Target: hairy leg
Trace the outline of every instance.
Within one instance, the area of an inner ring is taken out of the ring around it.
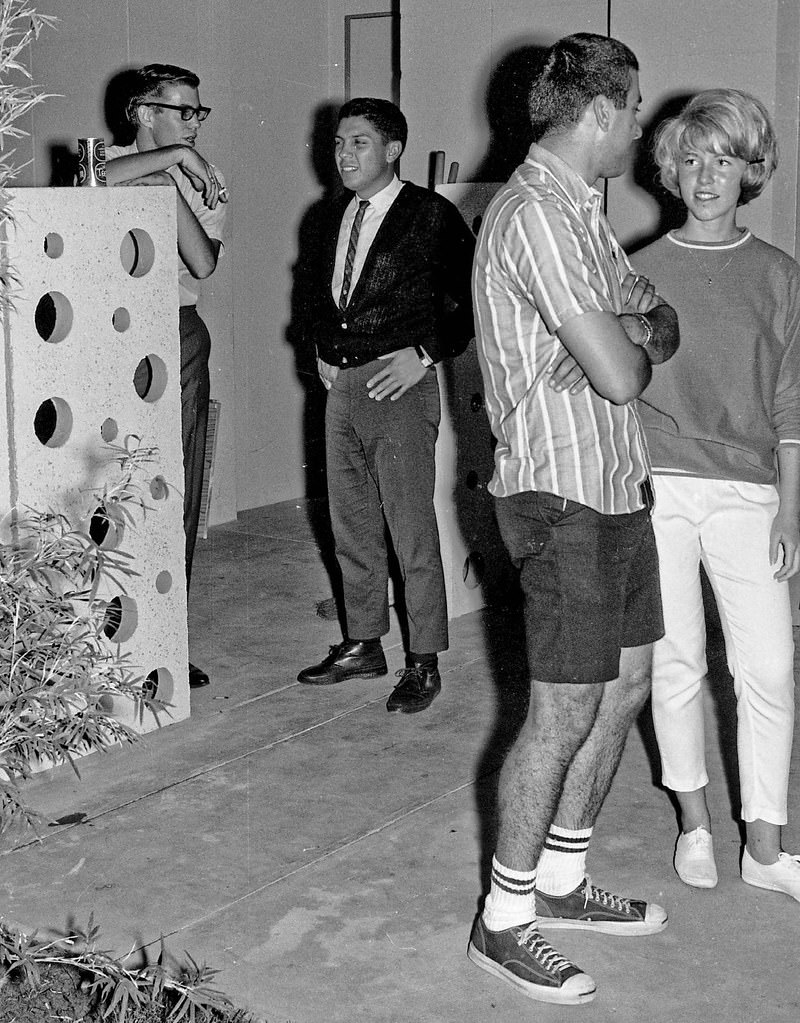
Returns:
[[[603,696],[603,684],[549,684],[533,679],[527,719],[503,766],[499,782],[499,829],[496,857],[505,866],[513,870],[528,871],[535,869],[549,829],[558,809],[570,765],[587,737],[591,734]]]
[[[570,763],[563,784],[563,788],[553,822],[558,826],[571,829],[585,829],[593,826],[608,792],[621,759],[628,733],[649,694],[652,646],[622,648],[620,659],[620,674],[618,678],[601,686],[602,696],[591,730]]]

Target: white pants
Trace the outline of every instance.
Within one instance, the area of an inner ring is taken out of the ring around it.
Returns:
[[[728,666],[734,681],[738,722],[737,744],[743,820],[760,819],[777,825],[786,824],[788,780],[794,719],[793,635],[788,583],[775,581],[769,559],[769,534],[778,506],[778,495],[774,486],[686,477],[655,476],[656,500],[653,521],[658,548],[666,635],[654,647],[652,700],[655,729],[661,755],[664,785],[677,792],[695,791],[707,785],[702,684],[706,672],[705,627],[699,569],[701,561],[714,591],[724,634]]]

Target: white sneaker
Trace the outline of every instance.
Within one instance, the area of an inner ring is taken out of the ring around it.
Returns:
[[[681,833],[677,842],[674,858],[675,870],[682,881],[688,885],[701,888],[714,888],[719,881],[714,856],[712,835],[702,826],[688,833]]]
[[[776,863],[765,865],[754,860],[745,847],[742,860],[741,871],[742,880],[751,885],[769,890],[782,892],[800,902],[800,856],[781,852]]]

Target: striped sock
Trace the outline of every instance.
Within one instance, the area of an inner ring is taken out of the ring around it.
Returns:
[[[545,894],[562,897],[577,888],[586,875],[586,859],[589,842],[593,828],[574,830],[551,826],[537,866],[537,887]]]
[[[505,867],[493,856],[490,891],[486,898],[483,911],[483,921],[491,931],[498,931],[532,922],[536,918],[534,896],[536,881],[536,871],[521,872]]]

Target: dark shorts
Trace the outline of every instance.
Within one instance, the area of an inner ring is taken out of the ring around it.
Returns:
[[[603,515],[583,505],[547,492],[526,492],[495,500],[499,528],[510,556],[519,569],[524,598],[530,676],[543,682],[564,683],[607,682],[619,676],[620,649],[650,644],[664,636],[656,546],[648,510],[618,515]]]

